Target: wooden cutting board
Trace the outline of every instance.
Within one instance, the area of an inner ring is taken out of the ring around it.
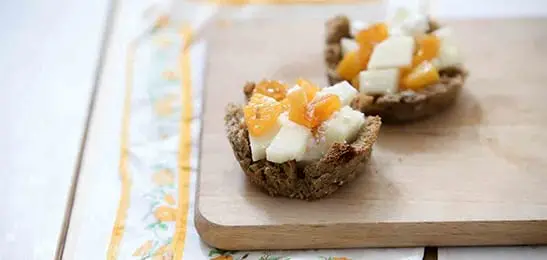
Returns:
[[[269,22],[237,23],[210,31],[208,72],[206,78],[205,108],[198,193],[195,221],[202,240],[214,246],[227,249],[283,249],[306,248],[371,247],[537,244],[547,244],[547,89],[547,20],[524,20],[484,20],[449,22],[456,32],[470,75],[460,99],[452,109],[430,119],[406,125],[383,126],[367,172],[328,198],[312,202],[269,197],[248,182],[235,159],[224,133],[223,120],[225,104],[232,101],[243,102],[241,87],[248,80],[259,80],[266,77],[292,82],[300,76],[325,84],[323,57],[323,23],[275,23]]]

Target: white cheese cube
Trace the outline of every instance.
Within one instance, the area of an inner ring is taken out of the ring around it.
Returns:
[[[266,158],[266,150],[278,132],[279,130],[279,126],[276,126],[276,127],[267,133],[263,135],[259,136],[253,136],[249,134],[249,138],[252,156],[252,161],[257,161]]]
[[[401,26],[410,14],[409,10],[405,8],[397,8],[395,12],[390,19],[389,18],[387,23],[388,27],[388,30],[390,35],[405,35],[406,32],[402,30]]]
[[[327,150],[332,144],[337,143],[351,142],[355,139],[357,134],[365,122],[364,114],[358,111],[354,110],[348,106],[345,106],[340,109],[332,118],[324,122],[322,126],[324,135],[327,145]]]
[[[283,125],[266,150],[266,156],[267,160],[276,163],[282,163],[291,160],[301,160],[306,150],[306,145],[308,140],[311,135],[311,131],[307,128],[290,121],[285,125]]]
[[[429,24],[428,19],[426,16],[422,15],[416,15],[416,14],[410,16],[406,19],[399,26],[400,30],[404,32],[406,35],[415,36],[422,35],[426,33],[429,29]]]
[[[405,67],[411,65],[415,46],[415,43],[413,37],[407,36],[392,36],[377,45],[374,49],[368,64],[368,69],[375,69],[398,68]]]
[[[442,69],[447,67],[459,65],[463,63],[463,59],[457,46],[449,41],[442,41],[439,51],[438,57],[432,61],[433,65],[438,69]]]
[[[320,136],[316,137],[312,135],[311,135],[307,142],[306,152],[305,153],[302,159],[304,161],[311,161],[321,159],[324,154],[328,148],[326,144],[324,136]]]
[[[410,35],[399,26],[395,26],[391,27],[392,26],[388,27],[388,32],[390,36],[407,36]]]
[[[284,112],[280,114],[277,121],[280,126],[283,126],[289,123],[290,121],[288,117],[288,112]]]
[[[357,95],[358,91],[350,84],[346,81],[342,81],[330,87],[324,88],[319,92],[318,91],[318,95],[330,94],[334,94],[338,96],[340,98],[341,104],[342,106],[349,105],[356,95]]]
[[[451,66],[461,65],[463,62],[463,58],[454,40],[454,35],[452,29],[448,27],[443,27],[433,32],[433,34],[439,38],[441,43],[438,55],[435,59],[432,60],[433,65],[438,69],[442,69]]]
[[[389,34],[392,35],[397,35],[399,36],[404,35],[413,36],[425,34],[429,29],[429,23],[428,19],[425,15],[418,13],[412,13],[407,9],[403,8],[399,8],[388,22]]]
[[[372,95],[377,94],[395,93],[398,89],[399,79],[399,69],[395,68],[389,69],[370,70],[364,71],[359,74],[359,88],[361,93],[370,94]]]
[[[355,40],[347,38],[342,38],[341,41],[341,46],[342,54],[346,54],[346,53],[358,50],[359,46],[357,42]]]
[[[399,25],[403,23],[411,14],[411,13],[407,8],[403,8],[402,7],[395,9],[395,11],[390,17],[388,20],[388,25]]]
[[[366,29],[369,25],[366,23],[362,21],[356,20],[352,20],[350,23],[350,34],[355,37],[359,31]]]

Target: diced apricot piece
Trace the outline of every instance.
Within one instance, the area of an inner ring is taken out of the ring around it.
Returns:
[[[247,105],[243,108],[245,122],[246,122],[249,133],[253,136],[260,136],[266,133],[276,125],[278,116],[283,112],[283,107],[281,103],[270,97],[263,95],[259,93],[254,93]]]
[[[438,82],[440,77],[438,72],[436,68],[428,61],[424,61],[410,72],[403,80],[402,87],[407,89],[418,90],[427,86]]]
[[[386,23],[377,23],[370,26],[363,30],[359,31],[355,37],[356,41],[359,43],[360,47],[364,47],[373,46],[387,39],[389,35],[388,31],[388,27]]]
[[[336,69],[337,74],[342,78],[350,82],[355,76],[359,74],[359,72],[364,70],[367,68],[369,60],[373,50],[373,46],[361,46],[358,50],[346,53],[339,63]]]
[[[285,98],[287,90],[287,85],[279,81],[277,81],[263,80],[256,85],[254,89],[254,93],[259,93],[266,96],[271,97],[279,101]]]
[[[417,40],[417,50],[413,58],[412,68],[413,68],[419,65],[424,61],[429,61],[438,56],[440,45],[440,40],[434,35],[429,35],[420,36]]]
[[[310,81],[305,79],[299,78],[296,82],[298,86],[299,86],[304,89],[304,90],[306,94],[307,100],[313,100],[313,99],[318,91],[319,91],[319,88],[314,84]]]
[[[412,69],[409,65],[408,67],[399,68],[399,87],[400,89],[404,89],[404,80],[411,71],[412,73]]]
[[[313,114],[313,121],[314,127],[318,126],[320,123],[330,118],[330,116],[341,108],[341,102],[340,98],[336,95],[332,94],[328,94],[319,97],[313,100],[308,106],[308,114]]]
[[[290,108],[290,104],[288,99],[286,98],[284,99],[280,102],[282,106],[283,110],[284,111],[288,111]]]
[[[360,70],[366,70],[374,47],[372,46],[363,46],[358,49],[358,56],[360,64]]]
[[[289,111],[289,120],[306,127],[311,128],[313,127],[312,118],[307,112],[307,106],[308,102],[307,95],[305,91],[302,87],[297,87],[299,88],[292,89],[288,92],[287,97],[288,102],[290,106]]]
[[[324,121],[328,119],[334,112],[340,109],[341,105],[341,100],[337,95],[329,94],[318,96],[312,99],[308,99],[308,93],[305,88],[314,85],[308,85],[309,82],[301,81],[299,79],[298,83],[299,87],[290,90],[287,95],[286,101],[282,101],[282,103],[289,103],[289,120],[306,127],[312,129],[320,125]]]
[[[346,54],[345,54],[343,58],[337,66],[336,69],[337,74],[343,79],[349,81],[353,79],[362,69],[361,68],[361,60],[360,62],[358,51],[354,51]]]

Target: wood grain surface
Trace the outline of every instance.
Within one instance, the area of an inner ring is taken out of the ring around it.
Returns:
[[[224,107],[229,102],[243,102],[241,87],[247,80],[270,78],[292,81],[298,77],[304,77],[325,85],[322,50],[323,46],[323,24],[298,24],[261,22],[253,23],[236,23],[221,30],[212,30],[208,36],[210,44],[209,67],[206,80],[205,110],[196,224],[203,240],[212,245],[227,249],[272,249],[307,248],[425,246],[536,244],[547,243],[547,154],[543,152],[547,139],[544,128],[547,124],[546,97],[547,20],[533,19],[509,20],[483,20],[448,22],[455,30],[471,74],[459,100],[453,108],[435,117],[413,124],[383,127],[367,172],[326,199],[312,202],[269,197],[248,183],[233,155],[224,133],[223,123]]]

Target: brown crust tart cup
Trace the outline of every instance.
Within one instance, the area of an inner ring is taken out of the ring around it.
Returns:
[[[381,117],[383,122],[390,123],[398,123],[412,121],[428,117],[444,110],[452,105],[459,95],[467,77],[468,73],[462,66],[454,66],[440,70],[440,81],[419,91],[406,90],[396,93],[377,96],[371,96],[360,93],[351,103],[352,108],[359,110],[367,115],[377,115]],[[342,59],[341,42],[341,38],[352,38],[350,31],[350,22],[348,18],[344,16],[337,16],[327,21],[326,26],[326,46],[324,52],[328,80],[331,85],[343,81],[336,73],[335,68]],[[441,28],[437,22],[430,20],[429,24],[430,29],[429,33]]]
[[[294,160],[283,163],[274,163],[264,159],[253,162],[247,128],[244,122],[243,107],[235,104],[230,104],[226,107],[225,122],[225,130],[235,156],[245,174],[251,182],[272,196],[280,196],[308,200],[320,199],[333,193],[345,184],[354,180],[357,176],[366,171],[366,165],[371,155],[373,146],[378,136],[382,120],[377,116],[371,116],[367,117],[355,140],[350,143],[334,143],[322,158],[314,161],[303,163]],[[251,93],[255,83],[248,83],[244,89],[246,96]]]

